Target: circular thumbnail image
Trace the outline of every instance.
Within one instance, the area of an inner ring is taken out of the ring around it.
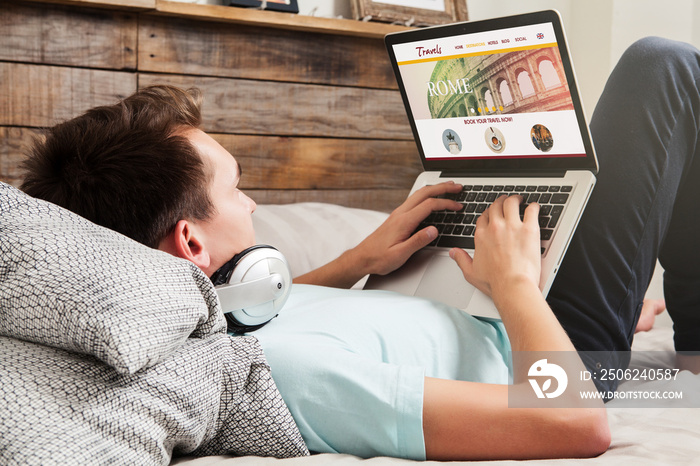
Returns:
[[[485,132],[485,141],[487,145],[493,152],[497,153],[501,153],[505,148],[505,139],[502,133],[498,128],[492,127],[488,127]]]
[[[462,145],[461,140],[455,131],[450,129],[448,129],[443,132],[442,136],[442,140],[445,147],[451,154],[456,155],[460,153],[462,149]]]
[[[531,139],[534,146],[539,150],[543,152],[547,152],[551,150],[554,144],[553,136],[549,129],[543,125],[537,124],[532,127],[531,132]]]

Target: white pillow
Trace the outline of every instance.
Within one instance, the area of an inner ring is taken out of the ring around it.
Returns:
[[[331,204],[310,202],[284,205],[259,205],[253,216],[253,223],[256,233],[256,242],[273,246],[282,252],[290,264],[293,276],[299,276],[323,265],[336,258],[345,251],[357,245],[387,218],[388,214],[370,210],[352,208]]]

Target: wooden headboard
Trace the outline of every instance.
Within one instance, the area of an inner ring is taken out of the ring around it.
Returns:
[[[144,86],[160,83],[199,87],[204,93],[204,128],[239,160],[245,171],[241,186],[259,203],[323,202],[388,211],[403,201],[421,165],[382,41],[385,33],[401,29],[397,26],[214,5],[204,5],[152,0],[85,0],[46,2],[4,0],[0,17],[0,180],[18,186],[21,180],[18,166],[30,141],[45,127],[79,114],[94,106],[112,103]]]

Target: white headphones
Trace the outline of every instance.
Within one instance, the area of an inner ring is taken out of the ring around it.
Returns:
[[[282,254],[272,246],[264,245],[256,245],[245,250],[235,256],[212,275],[211,279],[214,284],[227,320],[229,330],[238,333],[250,332],[259,329],[276,316],[285,303],[291,290],[292,277],[288,263]]]

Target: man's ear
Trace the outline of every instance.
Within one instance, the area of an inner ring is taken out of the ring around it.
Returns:
[[[179,220],[174,229],[160,244],[159,249],[178,257],[186,259],[192,262],[203,270],[210,266],[211,259],[209,253],[195,227],[186,220]]]

